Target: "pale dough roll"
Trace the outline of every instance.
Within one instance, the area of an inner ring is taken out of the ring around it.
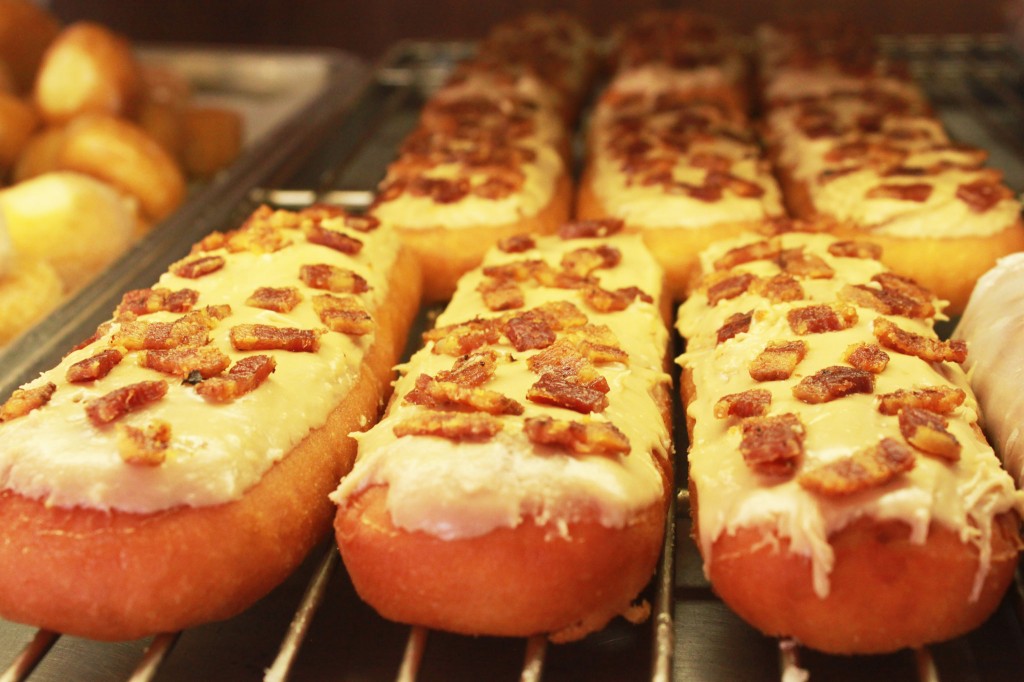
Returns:
[[[18,253],[27,257],[46,261],[56,269],[68,290],[78,289],[124,251],[132,241],[135,222],[131,201],[105,183],[77,173],[56,172],[46,174],[0,191],[0,209],[4,210],[12,240]]]

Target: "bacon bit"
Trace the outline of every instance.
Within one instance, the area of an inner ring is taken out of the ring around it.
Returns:
[[[109,332],[113,325],[112,321],[107,321],[100,324],[96,329],[91,336],[78,343],[69,350],[63,357],[66,357],[72,353],[82,349],[94,343]]]
[[[218,231],[214,231],[192,246],[190,251],[191,255],[217,250],[226,247],[227,241],[227,235]]]
[[[714,273],[709,278],[710,283],[707,289],[708,305],[713,307],[723,300],[729,300],[737,297],[747,292],[758,279],[755,275],[748,273],[733,274],[729,273]]]
[[[229,252],[236,253],[246,251],[258,254],[273,253],[292,244],[291,240],[280,230],[270,224],[250,222],[227,236],[226,248]]]
[[[815,404],[829,402],[856,393],[872,393],[874,389],[874,375],[867,371],[851,367],[841,366],[832,366],[821,369],[813,375],[804,378],[792,388],[793,395],[804,403]]]
[[[66,380],[71,383],[94,381],[105,377],[123,359],[124,355],[119,349],[109,348],[98,353],[88,358],[75,363],[68,368],[66,375]]]
[[[926,410],[914,407],[905,407],[898,412],[898,419],[900,432],[911,446],[927,454],[935,456],[950,462],[954,462],[960,460],[961,445],[954,435],[947,430],[948,422],[943,416]]]
[[[118,452],[123,462],[130,465],[151,466],[158,466],[164,463],[171,437],[171,427],[166,421],[156,420],[147,425],[144,429],[125,424],[116,424]]]
[[[177,262],[170,267],[170,272],[175,275],[183,278],[196,279],[214,272],[223,268],[226,262],[224,257],[219,255],[196,258],[191,260],[187,258]]]
[[[300,280],[309,287],[329,291],[335,293],[350,293],[357,294],[367,292],[370,288],[366,280],[358,274],[350,270],[326,264],[301,265],[299,276]]]
[[[245,304],[254,307],[269,310],[280,313],[288,313],[303,299],[297,287],[284,287],[280,288],[268,287],[260,287],[246,300]]]
[[[554,373],[549,372],[542,375],[539,380],[529,388],[525,398],[536,403],[562,407],[582,413],[601,412],[608,406],[608,400],[604,393],[598,390],[563,378]]]
[[[1001,181],[984,178],[975,181],[959,185],[956,192],[956,197],[965,202],[971,211],[978,213],[985,213],[1001,201],[1013,198],[1013,193],[1009,188],[1003,185]]]
[[[884,184],[877,186],[866,192],[865,197],[869,199],[873,199],[878,198],[904,201],[923,202],[927,201],[931,194],[933,189],[932,185],[925,183],[912,183],[910,184]]]
[[[479,388],[467,387],[454,382],[438,380],[428,375],[424,374],[417,377],[416,387],[405,396],[405,402],[436,409],[464,409],[496,415],[521,415],[525,409],[522,404],[496,391]]]
[[[725,395],[717,401],[714,407],[714,417],[719,418],[736,417],[741,419],[766,415],[772,400],[772,395],[770,391],[763,389],[752,389],[746,391]]]
[[[843,360],[855,368],[877,374],[885,370],[890,358],[878,345],[861,343],[851,345],[846,349]]]
[[[800,474],[796,481],[805,489],[817,494],[829,497],[840,497],[882,486],[897,476],[914,468],[915,459],[911,450],[894,439],[884,438],[875,446],[862,449],[849,456],[840,458]]]
[[[753,311],[749,311],[745,313],[735,313],[725,320],[724,324],[717,330],[717,344],[720,344],[732,338],[741,333],[749,332],[750,327],[753,315]]]
[[[626,287],[612,291],[604,289],[596,285],[587,285],[582,292],[584,300],[590,307],[599,312],[604,313],[616,312],[624,310],[636,299],[649,303],[653,303],[653,298],[637,287]]]
[[[518,175],[509,177],[490,176],[481,182],[471,187],[472,194],[486,199],[495,200],[499,200],[511,195],[519,189],[523,183],[523,177]]]
[[[524,314],[509,318],[504,324],[502,330],[517,351],[521,352],[530,349],[538,349],[545,348],[553,343],[556,337],[555,331],[544,316],[533,311],[529,311]]]
[[[371,215],[344,215],[343,222],[346,227],[359,232],[368,233],[377,229],[380,225],[380,220]]]
[[[536,247],[536,243],[533,237],[527,234],[517,234],[499,240],[497,245],[500,250],[507,253],[521,253],[532,249]]]
[[[739,448],[746,464],[756,473],[774,476],[789,476],[794,472],[803,453],[803,443],[806,431],[798,416],[791,413],[781,415],[749,418],[742,422],[742,438]]]
[[[523,291],[513,279],[484,278],[476,288],[481,293],[485,304],[491,311],[501,311],[519,308],[525,304],[525,297]]]
[[[432,178],[420,176],[413,179],[408,186],[408,190],[413,196],[428,197],[436,203],[445,204],[456,203],[469,194],[470,186],[468,179],[464,178]]]
[[[408,436],[436,436],[456,441],[489,439],[503,429],[503,423],[495,417],[485,413],[468,413],[424,411],[406,417],[392,429],[397,438]]]
[[[760,260],[774,260],[780,254],[780,246],[776,240],[765,240],[734,248],[715,261],[713,265],[715,270],[728,270],[745,263]]]
[[[829,245],[828,252],[835,257],[842,257],[868,259],[879,260],[882,255],[882,247],[874,243],[856,240],[837,241]]]
[[[537,445],[560,447],[572,454],[581,455],[596,455],[609,457],[629,454],[631,447],[627,437],[613,423],[591,421],[585,422],[556,420],[546,416],[527,418],[524,422],[524,431],[531,442]]]
[[[364,245],[361,241],[341,232],[325,228],[317,224],[304,226],[303,230],[308,242],[324,246],[348,255],[354,255],[359,253]]]
[[[605,325],[592,325],[588,324],[573,329],[565,336],[566,340],[574,344],[581,354],[595,364],[618,363],[629,364],[629,356],[620,346],[619,342],[612,331]]]
[[[239,232],[250,229],[259,227],[296,228],[302,219],[303,214],[281,209],[276,210],[266,205],[262,205],[254,210],[237,231]]]
[[[881,313],[889,315],[898,315],[915,318],[929,317],[934,313],[934,309],[929,302],[924,306],[898,293],[884,289],[878,289],[865,285],[846,285],[839,293],[840,300],[865,308],[869,308]]]
[[[440,371],[437,375],[437,381],[452,382],[462,386],[475,387],[482,385],[494,377],[497,363],[497,354],[492,350],[487,350],[467,354],[457,359],[451,370]]]
[[[602,244],[593,248],[580,248],[567,253],[563,257],[560,264],[563,270],[577,276],[584,278],[589,276],[594,270],[612,268],[616,266],[621,262],[622,254],[620,250],[612,246]]]
[[[236,362],[225,374],[213,377],[196,385],[195,389],[197,393],[207,400],[215,402],[227,402],[238,398],[258,388],[276,369],[276,361],[272,356],[259,354],[245,357]]]
[[[187,347],[162,350],[150,350],[143,353],[140,358],[140,365],[157,371],[186,379],[196,371],[202,380],[218,375],[226,369],[230,363],[228,356],[212,346],[201,346],[199,347]]]
[[[587,324],[589,318],[575,305],[569,301],[561,300],[543,304],[533,309],[531,313],[540,316],[554,331],[563,331],[577,328]]]
[[[955,362],[961,365],[967,358],[967,344],[961,340],[940,341],[903,330],[885,318],[877,318],[874,322],[873,333],[880,342],[882,346],[903,354],[912,355],[930,362]]]
[[[332,331],[355,336],[361,336],[373,332],[373,320],[361,300],[354,296],[339,297],[329,294],[314,296],[312,300],[313,306],[321,321]]]
[[[85,411],[91,423],[95,426],[99,427],[112,422],[130,412],[141,408],[164,397],[168,388],[167,382],[162,380],[156,381],[145,381],[132,384],[113,390],[102,396],[85,401]]]
[[[606,218],[604,219],[580,221],[565,223],[559,227],[558,234],[564,240],[583,238],[604,238],[618,233],[625,227],[621,219]]]
[[[156,322],[151,323],[134,321],[123,322],[120,327],[111,337],[111,345],[123,347],[128,350],[155,350],[176,348],[182,346],[203,346],[209,341],[209,331],[216,327],[217,322],[230,314],[230,306],[223,306],[210,306],[200,310],[191,311],[172,323]]]
[[[198,299],[199,292],[188,288],[172,291],[164,288],[148,289],[132,290],[124,294],[120,303],[115,311],[115,319],[129,318],[161,311],[181,313],[190,311]]]
[[[854,307],[835,304],[827,305],[822,304],[792,309],[787,313],[787,320],[793,332],[799,335],[805,335],[845,330],[856,324],[859,318]]]
[[[530,280],[537,280],[540,272],[552,269],[545,261],[536,259],[507,262],[499,265],[487,266],[482,269],[483,275],[497,279],[506,279],[518,282],[526,282]]]
[[[834,271],[823,259],[816,255],[806,253],[803,248],[781,250],[777,259],[780,268],[785,272],[791,275],[816,279],[831,279],[834,275]]]
[[[545,267],[539,268],[533,273],[533,277],[537,284],[544,287],[566,289],[581,289],[589,285],[595,284],[597,280],[593,277],[585,276],[581,276],[571,272],[562,270],[556,270],[545,264]]]
[[[963,390],[944,386],[933,386],[920,389],[910,390],[900,389],[895,392],[879,395],[878,411],[885,415],[895,415],[902,409],[920,409],[939,414],[950,414],[965,401],[966,395]]]
[[[10,397],[0,408],[0,424],[26,415],[32,411],[47,404],[56,390],[56,385],[51,382],[32,388],[15,390]]]
[[[528,369],[537,374],[551,374],[575,383],[606,393],[610,390],[607,380],[599,373],[579,348],[569,340],[564,338],[557,341],[547,348],[534,355],[527,360]]]
[[[491,319],[476,319],[463,323],[429,330],[422,335],[425,342],[433,341],[432,353],[458,357],[471,352],[486,344],[495,344],[501,339],[501,329],[497,320]]]
[[[932,303],[932,295],[930,291],[921,286],[914,279],[889,272],[881,272],[872,277],[872,281],[881,285],[882,289],[892,294],[897,294],[908,299],[915,304],[912,308],[914,312],[910,317],[928,317],[934,314],[934,307]]]
[[[795,341],[772,341],[767,346],[751,363],[748,370],[751,377],[757,381],[773,381],[790,379],[796,367],[806,357],[807,347],[805,342],[801,340]]]
[[[751,292],[761,296],[774,303],[802,300],[805,296],[804,290],[800,284],[792,275],[782,273],[766,279],[755,278],[750,288]]]
[[[257,324],[242,324],[231,327],[230,336],[233,347],[239,351],[264,350],[282,350],[294,352],[317,352],[319,348],[319,337],[324,330],[316,330],[276,327],[271,325]]]

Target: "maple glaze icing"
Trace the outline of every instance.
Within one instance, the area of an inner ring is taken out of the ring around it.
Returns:
[[[656,298],[653,304],[637,299],[624,311],[601,314],[586,306],[577,291],[524,285],[525,311],[547,302],[569,300],[588,316],[590,324],[608,325],[629,357],[629,366],[619,363],[596,365],[610,385],[608,408],[587,416],[567,409],[536,404],[524,398],[528,389],[539,377],[527,369],[527,359],[538,351],[516,352],[504,336],[494,348],[500,356],[495,377],[482,386],[519,401],[526,408],[521,416],[502,416],[503,429],[493,438],[480,442],[455,442],[432,436],[394,437],[395,424],[423,409],[402,400],[422,373],[433,376],[452,367],[455,357],[431,353],[431,341],[403,367],[394,398],[384,419],[368,432],[358,435],[359,454],[353,471],[345,477],[332,499],[340,504],[370,486],[387,485],[387,507],[394,525],[408,531],[421,531],[446,539],[479,536],[497,528],[513,528],[523,523],[551,524],[555,532],[566,533],[566,524],[585,514],[594,515],[607,527],[620,527],[664,495],[663,479],[653,457],[666,458],[671,451],[671,438],[653,394],[670,381],[662,366],[668,337],[657,303],[661,287],[661,271],[638,237],[630,235],[603,239],[537,238],[538,248],[511,254],[492,249],[484,265],[542,258],[557,268],[564,252],[604,243],[622,251],[621,265],[593,272],[606,290],[636,285]],[[531,444],[522,429],[524,419],[541,415],[563,420],[610,421],[628,437],[632,450],[622,456],[573,456]],[[436,322],[438,326],[503,315],[487,310],[476,288],[483,278],[480,267],[463,277],[451,302]]]
[[[828,538],[860,517],[902,521],[910,527],[912,542],[924,543],[932,522],[954,530],[964,542],[979,548],[979,564],[974,587],[976,596],[988,569],[994,515],[1024,507],[1024,498],[998,463],[990,447],[973,427],[978,417],[977,403],[971,394],[949,417],[949,429],[963,446],[960,461],[953,464],[916,452],[915,468],[881,486],[846,497],[824,497],[802,488],[794,477],[774,477],[757,474],[746,465],[739,450],[740,428],[738,420],[715,418],[712,407],[722,396],[755,388],[768,389],[773,397],[768,415],[796,412],[806,429],[801,471],[845,456],[888,437],[904,442],[895,416],[884,416],[876,409],[876,395],[934,385],[966,388],[966,378],[961,368],[951,363],[931,363],[888,349],[889,365],[875,377],[874,395],[856,394],[814,406],[797,401],[791,389],[800,379],[828,366],[843,365],[844,352],[852,343],[877,343],[872,331],[873,320],[883,316],[909,332],[931,335],[933,319],[913,320],[857,306],[858,322],[847,330],[796,337],[785,317],[790,309],[835,301],[842,285],[866,283],[884,267],[873,259],[834,257],[826,249],[835,239],[826,235],[787,234],[780,237],[783,248],[802,248],[821,257],[835,272],[833,279],[800,279],[806,300],[775,304],[749,291],[710,308],[703,287],[680,307],[677,328],[687,340],[687,352],[677,361],[692,374],[697,393],[686,412],[694,421],[688,469],[699,498],[699,540],[706,563],[714,561],[714,541],[741,528],[760,527],[790,541],[790,551],[811,559],[814,591],[824,598],[829,592],[829,577],[835,558]],[[772,340],[806,340],[808,353],[789,380],[756,383],[747,371],[750,363]],[[730,314],[754,311],[750,330],[716,346],[716,332]],[[712,271],[712,263],[734,246],[764,238],[754,237],[717,243],[701,255],[702,272]],[[736,270],[767,277],[780,271],[772,260],[758,260],[737,266]]]
[[[313,308],[312,297],[325,292],[307,287],[298,277],[302,265],[326,263],[353,270],[367,280],[371,290],[359,295],[372,316],[386,301],[398,247],[397,237],[387,229],[366,233],[342,229],[340,219],[325,219],[322,226],[349,234],[364,244],[355,257],[307,241],[300,229],[283,230],[293,244],[273,253],[211,251],[208,255],[224,255],[227,262],[221,270],[194,280],[165,273],[156,285],[172,290],[190,288],[200,292],[194,309],[229,303],[233,312],[210,332],[211,342],[234,362],[245,355],[270,354],[277,362],[276,372],[252,392],[226,403],[208,403],[180,379],[139,366],[138,353],[129,353],[106,377],[91,383],[70,384],[64,379],[68,366],[106,348],[111,337],[121,326],[117,323],[96,342],[65,357],[58,366],[26,385],[34,387],[51,381],[58,387],[48,405],[0,425],[0,483],[4,488],[51,505],[149,513],[180,506],[206,506],[237,499],[314,427],[320,426],[357,380],[363,359],[375,335],[352,336],[330,331],[320,336],[318,353],[297,353],[275,350],[241,353],[234,350],[228,336],[233,325],[255,323],[306,329],[325,328]],[[114,425],[98,428],[87,420],[83,402],[129,383],[164,379],[169,387],[165,398],[125,416],[118,422],[141,427],[157,419],[170,423],[172,437],[165,462],[158,466],[128,465],[119,456]],[[303,300],[287,314],[247,306],[244,301],[259,287],[293,287],[300,289]],[[139,316],[143,322],[172,321],[181,314],[160,312]]]

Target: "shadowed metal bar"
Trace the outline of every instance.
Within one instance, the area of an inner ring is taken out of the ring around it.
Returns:
[[[0,682],[20,682],[28,677],[57,640],[60,634],[46,630],[38,630],[31,641],[27,644],[4,672],[0,676]]]
[[[396,682],[415,682],[425,649],[428,630],[417,625],[411,629]]]
[[[542,679],[544,662],[546,654],[547,640],[544,635],[535,635],[527,640],[523,669],[520,678],[520,682],[538,682]]]
[[[173,633],[163,633],[154,637],[135,670],[129,678],[129,682],[148,682],[153,679],[161,665],[180,637],[180,632]]]

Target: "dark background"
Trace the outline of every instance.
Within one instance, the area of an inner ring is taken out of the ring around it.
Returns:
[[[104,23],[138,41],[243,44],[329,46],[344,49],[373,60],[383,54],[389,45],[402,38],[465,39],[479,38],[494,21],[533,9],[568,9],[600,33],[605,31],[616,22],[645,8],[688,7],[721,15],[743,31],[764,20],[826,7],[882,33],[972,33],[1002,31],[1010,24],[1013,7],[1024,7],[1024,0],[779,0],[692,0],[684,3],[665,0],[426,0],[314,0],[51,0],[48,4],[63,21],[90,19]]]

